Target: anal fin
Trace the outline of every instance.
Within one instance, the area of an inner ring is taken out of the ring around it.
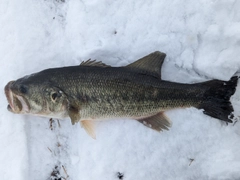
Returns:
[[[85,130],[88,134],[89,135],[94,139],[96,139],[95,128],[94,122],[89,120],[82,120],[84,121],[80,121],[81,125]]]
[[[148,127],[157,131],[161,131],[165,129],[165,130],[169,130],[169,128],[170,128],[172,124],[169,118],[162,112],[159,113],[155,115],[139,119],[138,120],[139,122]]]

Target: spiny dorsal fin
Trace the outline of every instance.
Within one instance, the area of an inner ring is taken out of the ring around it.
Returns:
[[[94,139],[96,139],[95,128],[94,122],[89,120],[83,120],[82,122],[81,120],[81,125],[85,130],[88,134],[89,135]]]
[[[138,119],[138,121],[148,127],[153,129],[157,131],[162,131],[163,129],[168,130],[172,123],[171,123],[170,119],[166,116],[165,116],[163,112],[161,112],[157,114],[152,116],[140,119]]]
[[[161,68],[164,60],[166,56],[166,54],[158,51],[156,51],[128,65],[125,67],[128,67],[141,70],[143,72],[148,73],[158,77],[161,78]]]
[[[93,60],[89,59],[90,60],[84,61],[79,65],[82,66],[90,66],[105,67],[110,67],[110,66],[105,64],[100,61]]]

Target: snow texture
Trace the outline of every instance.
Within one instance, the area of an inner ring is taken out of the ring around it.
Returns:
[[[234,0],[201,0],[197,1],[185,0],[153,0],[149,1],[141,0],[114,0],[37,0],[0,0],[0,55],[1,65],[0,78],[2,91],[0,105],[0,172],[2,180],[54,180],[59,179],[80,180],[156,180],[160,179],[173,180],[199,179],[220,180],[235,180],[240,179],[240,123],[226,125],[217,120],[205,115],[201,111],[194,108],[171,110],[166,113],[173,123],[172,129],[159,133],[154,131],[133,120],[128,119],[99,122],[97,126],[97,139],[93,140],[78,124],[73,126],[69,119],[60,120],[12,114],[6,110],[7,102],[3,90],[4,86],[10,81],[47,68],[76,65],[90,58],[100,60],[107,64],[114,66],[126,65],[147,54],[157,50],[167,53],[167,57],[163,65],[162,74],[163,79],[176,82],[191,83],[215,79],[227,80],[240,70],[240,1]],[[240,115],[240,87],[231,99],[234,105],[236,116]]]

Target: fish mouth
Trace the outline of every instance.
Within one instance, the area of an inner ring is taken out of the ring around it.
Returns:
[[[5,89],[5,94],[7,98],[9,105],[8,104],[7,108],[10,112],[19,114],[20,113],[28,113],[29,111],[29,105],[24,97],[13,92],[12,88],[12,84],[16,81],[11,81],[5,86],[4,91]]]

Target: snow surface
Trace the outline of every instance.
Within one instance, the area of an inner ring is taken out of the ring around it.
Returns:
[[[70,180],[113,180],[122,179],[126,180],[191,179],[229,180],[240,179],[240,123],[226,125],[213,118],[206,116],[199,110],[193,108],[173,110],[166,113],[174,124],[170,131],[159,133],[154,131],[133,120],[128,119],[99,122],[97,128],[97,140],[91,139],[79,125],[72,126],[69,119],[60,121],[54,120],[50,123],[49,119],[44,118],[12,114],[6,110],[7,102],[3,90],[7,82],[47,68],[74,65],[90,58],[101,60],[107,64],[118,66],[125,65],[151,52],[158,50],[165,52],[167,56],[162,72],[163,79],[173,81],[190,83],[215,79],[227,80],[240,69],[240,1],[234,0],[202,0],[198,1],[184,0],[153,0],[149,1],[141,0],[130,0],[126,1],[118,0],[80,0],[0,0],[0,56],[1,66],[0,77],[2,93],[0,93],[0,175],[2,180],[44,180],[64,178]],[[240,115],[240,90],[238,86],[236,94],[232,98],[236,116]]]

